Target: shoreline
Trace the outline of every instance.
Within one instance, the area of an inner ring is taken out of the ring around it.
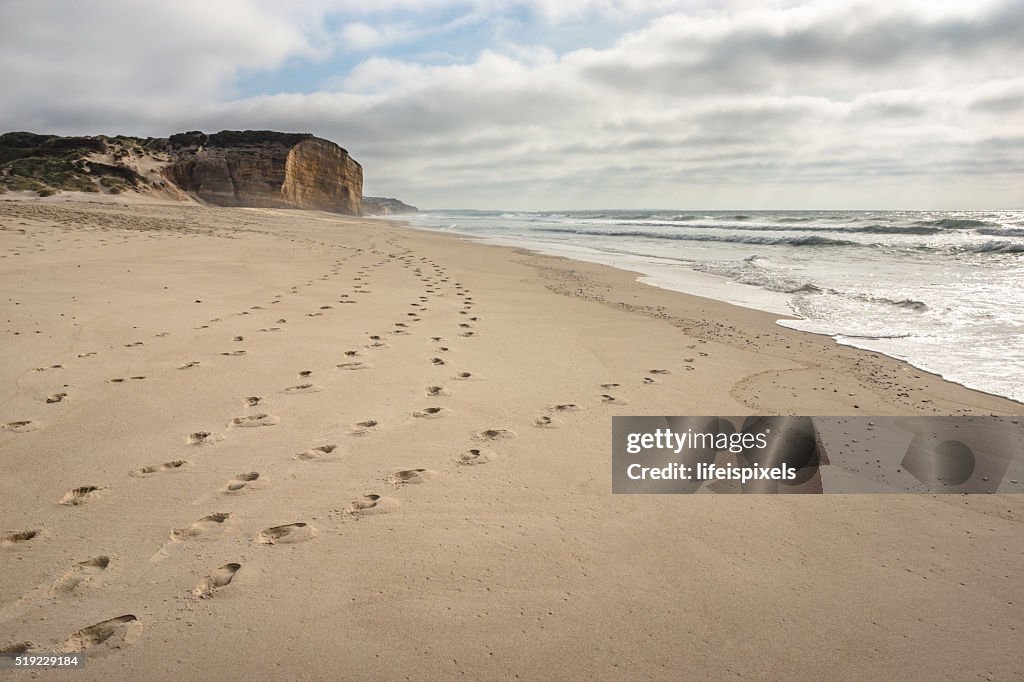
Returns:
[[[1012,388],[1005,387],[1011,393],[1002,393],[984,385],[983,372],[978,376],[979,367],[965,373],[967,378],[958,378],[966,369],[961,365],[945,368],[931,356],[917,358],[899,354],[899,348],[888,349],[875,347],[870,342],[874,337],[864,337],[858,342],[857,337],[839,333],[801,329],[800,321],[808,320],[793,311],[789,294],[757,286],[748,286],[722,275],[682,266],[671,275],[663,270],[668,265],[658,262],[659,256],[649,255],[650,261],[631,263],[629,255],[590,249],[590,247],[525,238],[520,245],[515,238],[506,236],[490,236],[467,232],[421,226],[413,222],[403,221],[413,229],[457,236],[487,244],[509,248],[522,248],[534,253],[602,265],[634,273],[639,282],[654,287],[743,308],[769,313],[778,316],[777,325],[806,333],[828,337],[835,344],[886,356],[944,380],[977,392],[1002,398],[1024,405],[1024,399],[1012,395]],[[785,324],[788,319],[794,324]]]
[[[475,679],[666,679],[733,676],[822,680],[841,659],[850,677],[944,678],[949,674],[1012,677],[1019,669],[1022,495],[612,495],[610,417],[628,415],[833,415],[1024,414],[1020,405],[935,378],[898,361],[775,325],[772,315],[641,284],[629,271],[472,242],[380,221],[301,211],[144,205],[42,204],[0,201],[0,283],[10,298],[0,334],[9,349],[0,365],[0,444],[5,467],[0,482],[0,650],[85,651],[80,679],[254,679],[273,669],[290,679],[352,678]],[[816,631],[816,654],[778,643],[804,641]]]
[[[760,319],[760,323],[769,325],[800,337],[805,336],[823,340],[839,349],[860,353],[875,359],[882,358],[928,376],[931,380],[958,387],[973,394],[989,397],[998,401],[1005,401],[1018,409],[1024,410],[1024,403],[1010,397],[988,392],[947,378],[936,372],[919,366],[908,360],[854,345],[841,343],[830,334],[802,330],[779,324],[777,320],[784,319],[800,320],[800,317],[670,288],[664,287],[646,280],[651,279],[651,275],[625,267],[543,252],[532,247],[521,247],[489,240],[475,235],[453,231],[442,231],[419,227],[397,217],[382,217],[381,219],[415,231],[461,240],[483,246],[509,250],[540,259],[552,259],[604,268],[630,276],[634,284],[669,294],[694,299],[681,307],[689,309],[699,306],[703,309],[724,306],[726,319],[747,318],[747,311]],[[567,265],[565,269],[573,269]]]

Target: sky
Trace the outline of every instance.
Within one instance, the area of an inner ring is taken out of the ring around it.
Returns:
[[[188,0],[141,2],[134,0],[0,0],[0,129],[62,134],[122,134],[160,137],[186,130],[259,129],[314,133],[346,148],[364,167],[364,194],[395,197],[423,208],[542,210],[598,208],[756,209],[1024,209],[1024,0],[917,0],[792,2],[781,0],[316,0]]]

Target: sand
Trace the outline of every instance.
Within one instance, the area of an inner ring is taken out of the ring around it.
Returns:
[[[894,360],[774,325],[776,316],[637,284],[632,273],[413,230],[396,223],[309,212],[165,205],[0,200],[0,283],[4,299],[0,372],[0,651],[85,651],[89,663],[70,679],[678,679],[689,678],[894,679],[1013,678],[1024,664],[1023,498],[1014,495],[632,496],[610,494],[611,415],[762,414],[843,415],[1024,414],[1024,405],[962,388]]]

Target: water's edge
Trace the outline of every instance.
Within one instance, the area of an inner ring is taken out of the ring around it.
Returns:
[[[655,288],[713,300],[766,313],[786,315],[788,319],[778,319],[774,323],[793,331],[827,337],[837,344],[885,356],[946,381],[974,391],[1024,405],[1024,401],[979,387],[957,377],[948,375],[917,361],[865,345],[859,345],[843,338],[839,335],[802,329],[793,325],[802,319],[781,296],[776,298],[765,296],[765,289],[737,283],[722,275],[693,271],[692,286],[685,288],[670,286],[666,279],[659,278],[657,272],[644,272],[643,263],[616,264],[614,258],[600,252],[587,253],[586,249],[563,246],[554,247],[548,243],[497,237],[484,237],[451,229],[442,230],[413,224],[399,217],[380,218],[416,230],[437,234],[445,234],[482,244],[510,248],[518,248],[535,254],[559,257],[611,267],[623,272],[634,274],[636,282]],[[730,298],[714,295],[716,291],[729,286],[748,287],[756,292],[749,296],[738,295]],[[717,286],[700,287],[700,279],[716,282]]]

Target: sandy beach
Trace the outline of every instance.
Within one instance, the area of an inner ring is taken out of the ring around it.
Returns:
[[[633,273],[417,230],[396,223],[309,211],[0,199],[0,284],[4,301],[0,381],[0,651],[85,651],[86,668],[59,674],[77,679],[533,679],[1011,679],[1020,675],[1024,614],[1024,500],[1019,495],[633,496],[611,494],[610,443],[612,415],[1024,415],[1024,405],[953,384],[898,361],[776,325],[779,316],[646,286]]]

